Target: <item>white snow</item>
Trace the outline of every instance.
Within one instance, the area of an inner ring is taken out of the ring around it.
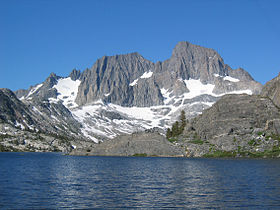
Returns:
[[[161,88],[160,90],[162,95],[164,98],[164,104],[168,104],[174,97],[170,97],[170,93],[171,95],[172,91],[170,91],[164,88]]]
[[[150,71],[148,72],[144,72],[144,73],[140,78],[141,79],[145,79],[150,78],[153,74],[154,73]],[[132,83],[128,84],[131,86],[135,86],[137,83],[139,79],[139,78],[137,79],[135,79]]]
[[[51,115],[51,119],[52,117],[55,121],[59,122],[61,122],[57,119],[58,118],[53,115]]]
[[[132,83],[128,84],[131,86],[135,86],[137,84],[138,80],[139,79],[135,79]]]
[[[248,90],[242,90],[236,91],[228,92],[224,94],[218,95],[221,96],[227,94],[245,94],[252,95],[253,94],[251,90],[247,89]]]
[[[50,103],[58,103],[59,101],[59,99],[54,98],[50,98],[48,99]]]
[[[31,90],[26,97],[27,98],[37,91],[40,87],[42,87],[43,84],[38,84],[38,85],[31,89]],[[24,99],[24,98],[23,97],[23,99]]]
[[[228,76],[227,76],[222,79],[225,80],[232,82],[238,82],[241,80]]]
[[[163,88],[159,90],[161,91],[161,94],[165,97],[169,97],[167,95],[169,91],[168,89]]]
[[[71,110],[73,117],[83,124],[82,132],[84,136],[98,143],[98,137],[105,138],[113,138],[122,133],[130,133],[154,127],[159,127],[164,129],[168,126],[167,124],[163,125],[161,121],[171,123],[177,120],[178,114],[181,110],[186,108],[191,111],[193,106],[194,107],[201,105],[205,108],[212,106],[215,102],[196,102],[184,104],[184,99],[190,99],[205,94],[211,95],[217,97],[227,94],[240,94],[244,93],[248,94],[252,94],[252,90],[246,90],[234,91],[218,95],[213,93],[214,88],[214,84],[203,84],[200,80],[188,79],[190,80],[183,80],[190,92],[177,96],[172,94],[172,91],[165,88],[161,88],[161,93],[164,98],[164,105],[148,107],[124,107],[114,104],[104,104],[102,100],[99,100],[89,105],[74,109]],[[103,114],[106,112],[118,113],[121,117],[120,119],[110,119]],[[200,111],[194,111],[189,113],[195,115],[201,113]],[[138,79],[129,85],[133,85],[137,84]],[[146,73],[144,77],[152,75],[152,73]]]
[[[146,72],[139,78],[143,79],[146,78],[150,78],[153,74],[153,72],[149,71],[150,72]]]
[[[99,140],[91,135],[90,135],[84,130],[82,130],[83,135],[88,138],[92,140],[96,143],[100,142],[99,141]]]
[[[63,101],[63,105],[64,105],[69,108],[74,108],[78,106],[75,102],[76,96],[77,98],[78,88],[81,82],[80,80],[73,81],[70,77],[67,78],[59,79],[57,83],[53,88],[57,89],[58,94],[57,98]]]
[[[109,104],[109,106],[118,111],[122,113],[124,113],[134,118],[138,119],[149,120],[153,120],[153,115],[151,111],[150,107],[124,107],[117,105],[113,104]]]
[[[17,121],[16,120],[15,126],[20,127],[22,130],[25,129],[24,125],[20,123]]]
[[[215,77],[222,77],[223,79],[223,80],[227,81],[225,80],[232,82],[238,82],[241,80],[228,76],[224,76],[226,77],[221,76],[218,74],[214,74]]]
[[[190,80],[184,80],[184,81],[186,85],[189,90],[189,93],[185,93],[183,98],[190,99],[200,95],[205,94],[213,95],[213,90],[215,86],[216,85],[210,84],[203,84],[199,81],[201,80],[188,79]]]
[[[34,105],[32,108],[33,111],[39,113],[41,115],[43,115],[42,112],[40,112]]]

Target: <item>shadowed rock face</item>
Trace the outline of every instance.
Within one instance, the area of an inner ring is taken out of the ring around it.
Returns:
[[[19,123],[26,125],[27,124],[34,124],[34,122],[31,116],[32,115],[26,105],[20,101],[12,91],[8,89],[0,89],[0,122],[8,122],[16,124]]]
[[[261,95],[265,97],[269,97],[274,103],[276,106],[280,107],[280,73],[278,76],[265,84],[262,90]]]

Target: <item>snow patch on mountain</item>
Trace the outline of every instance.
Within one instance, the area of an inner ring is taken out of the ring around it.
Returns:
[[[162,88],[160,90],[164,98],[164,105],[147,107],[125,107],[111,103],[105,104],[102,99],[85,106],[70,109],[75,119],[83,125],[82,132],[86,137],[91,139],[96,142],[101,139],[113,138],[121,134],[127,134],[155,127],[157,127],[164,130],[177,120],[177,118],[181,110],[186,110],[188,119],[202,113],[203,110],[212,106],[218,98],[226,94],[240,94],[244,93],[248,94],[252,94],[252,90],[241,90],[217,95],[213,93],[215,85],[211,84],[203,84],[200,80],[191,79],[187,80],[182,80],[186,85],[189,90],[189,92],[179,95],[180,96],[173,94],[173,90]]]
[[[105,104],[101,101],[98,101],[93,104],[74,109],[71,111],[75,119],[79,121],[83,126],[82,131],[84,135],[91,139],[95,141],[96,137],[98,137],[98,139],[113,138],[120,134],[127,134],[138,131],[155,127],[165,128],[161,125],[160,121],[166,118],[166,116],[158,111],[161,108],[167,108],[162,106],[152,107],[123,107],[118,105],[112,104]]]
[[[189,90],[189,92],[184,94],[184,96],[185,98],[190,99],[200,95],[205,94],[212,95],[215,85],[211,84],[204,84],[199,80],[190,79],[188,80],[184,80],[184,81],[186,85]]]
[[[139,77],[141,78],[136,79],[131,83],[128,85],[133,86],[137,85],[138,80],[141,79],[145,79],[150,78],[153,74],[154,73],[150,71],[148,72],[143,72],[145,73],[141,76]]]
[[[24,128],[25,130],[25,126],[17,121],[16,120],[15,125],[17,127],[21,127],[19,128],[23,130]]]
[[[38,90],[40,90],[38,89],[44,85],[42,84],[38,84],[38,85],[31,89],[27,96],[26,97],[26,98],[33,99],[31,98],[29,97],[36,92]],[[25,97],[22,97],[19,99],[23,100]]]
[[[214,74],[215,77],[219,77],[223,78],[224,81],[237,82],[241,81],[239,79],[228,76],[223,77],[223,76],[218,75],[220,74]]]
[[[150,78],[153,74],[153,72],[149,71],[150,72],[146,72],[140,77],[141,79]]]
[[[80,80],[73,81],[70,77],[67,78],[63,78],[58,80],[57,84],[53,86],[53,88],[57,89],[58,95],[57,97],[58,99],[63,101],[63,105],[67,107],[68,108],[74,108],[78,106],[75,102],[76,96],[77,98],[78,88],[81,82]],[[53,101],[55,101],[54,99]]]
[[[132,83],[128,84],[131,86],[135,86],[137,84],[138,80],[139,79],[135,79]]]
[[[222,79],[225,80],[232,82],[238,82],[241,80],[228,76],[227,76]]]

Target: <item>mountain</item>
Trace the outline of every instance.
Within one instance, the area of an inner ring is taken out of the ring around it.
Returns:
[[[75,69],[66,77],[61,77],[53,73],[42,83],[32,86],[27,90],[14,91],[19,103],[27,113],[23,116],[29,119],[5,121],[15,127],[17,122],[23,124],[22,129],[26,129],[32,126],[41,132],[62,135],[69,139],[90,140],[96,142],[109,140],[120,135],[138,132],[155,127],[162,133],[176,121],[181,111],[185,110],[188,119],[195,117],[205,109],[210,107],[224,95],[229,94],[257,94],[261,92],[262,85],[254,80],[246,71],[240,68],[235,70],[226,65],[221,57],[215,50],[206,48],[186,42],[179,42],[173,50],[170,59],[160,62],[153,63],[137,53],[111,56],[105,56],[97,60],[92,67],[81,72]],[[8,98],[15,100],[10,95]]]
[[[80,138],[79,134],[80,132],[80,125],[76,123],[69,110],[60,103],[55,104],[51,104],[46,101],[33,101],[31,104],[28,100],[24,103],[18,99],[12,91],[7,89],[0,89],[0,151],[69,151],[75,147],[83,147],[90,144],[86,139]],[[54,114],[56,114],[56,118]]]

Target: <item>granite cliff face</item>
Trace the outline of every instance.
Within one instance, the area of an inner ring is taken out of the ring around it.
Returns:
[[[262,86],[257,82],[242,68],[234,70],[227,66],[221,57],[215,50],[206,48],[186,42],[179,42],[175,47],[170,58],[166,61],[154,63],[146,59],[137,53],[132,53],[123,55],[105,56],[97,60],[92,67],[82,72],[75,69],[66,77],[60,77],[53,73],[42,83],[31,87],[27,90],[20,90],[15,92],[16,96],[21,100],[16,103],[21,103],[26,111],[25,117],[30,116],[29,126],[34,125],[34,129],[50,133],[62,134],[67,137],[91,140],[95,142],[105,141],[124,134],[129,134],[158,126],[160,133],[165,133],[166,128],[176,121],[181,110],[185,110],[187,118],[191,119],[210,107],[224,95],[229,94],[256,94],[260,93]],[[15,126],[16,121],[4,122]],[[29,128],[22,120],[23,129]]]
[[[280,113],[277,105],[279,84],[279,76],[267,83],[264,87],[261,95],[225,95],[210,108],[205,110],[202,114],[189,121],[182,135],[178,136],[176,144],[185,148],[186,156],[192,156],[199,157],[204,156],[209,157],[214,156],[228,156],[237,157],[241,156],[258,157],[280,157]]]
[[[105,56],[100,59],[89,69],[82,73],[81,82],[76,100],[77,104],[84,105],[101,99],[106,102],[124,106],[151,107],[149,106],[164,105],[164,97],[161,90],[163,89],[168,90],[177,96],[189,92],[188,88],[184,81],[189,79],[198,80],[203,84],[211,84],[216,85],[212,93],[221,94],[228,92],[243,90],[250,90],[254,93],[259,93],[261,89],[261,85],[253,80],[253,79],[247,72],[242,69],[233,70],[227,65],[216,51],[186,42],[179,42],[173,50],[171,58],[163,62],[158,62],[155,64],[147,60],[137,53],[113,56]]]

